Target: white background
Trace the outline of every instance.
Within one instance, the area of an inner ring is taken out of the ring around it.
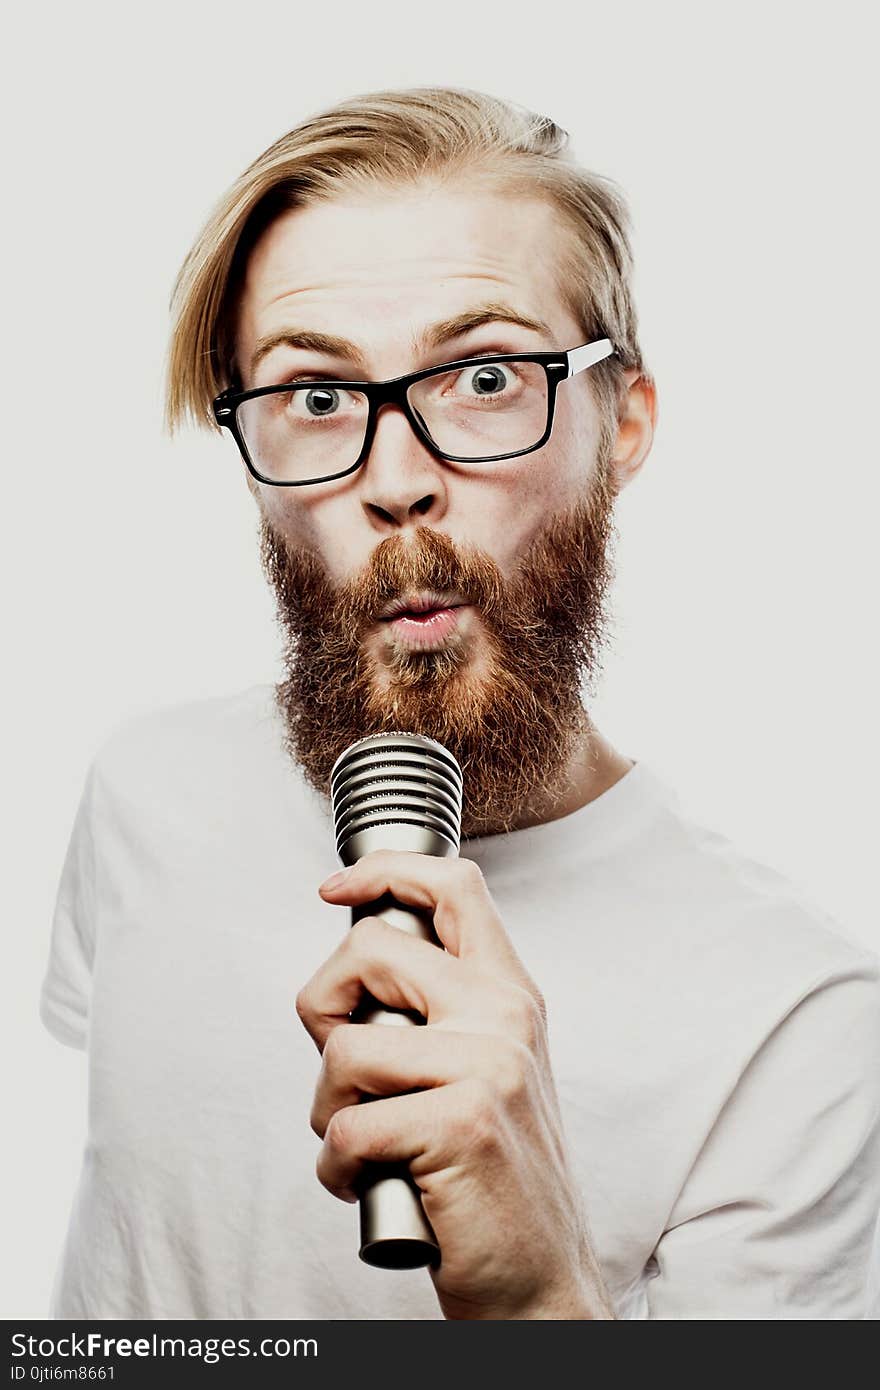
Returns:
[[[877,275],[875,48],[868,4],[529,4],[212,4],[23,6],[5,32],[3,421],[5,676],[4,1054],[8,1064],[2,1317],[44,1316],[80,1161],[85,1125],[85,1058],[44,1035],[36,1013],[57,881],[86,768],[98,741],[137,711],[279,678],[279,639],[258,560],[256,513],[230,440],[188,435],[169,443],[160,425],[168,299],[176,270],[215,200],[253,157],[305,115],[355,92],[432,83],[478,87],[548,113],[569,130],[580,161],[621,184],[632,208],[643,348],[659,383],[660,421],[652,456],[619,508],[617,639],[596,711],[616,745],[673,780],[686,807],[798,881],[852,933],[880,949],[876,909],[875,538],[878,522],[876,391]]]

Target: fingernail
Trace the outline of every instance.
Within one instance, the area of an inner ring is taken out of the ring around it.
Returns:
[[[346,869],[336,872],[326,879],[320,886],[320,891],[331,891],[340,885],[348,877],[349,869]]]

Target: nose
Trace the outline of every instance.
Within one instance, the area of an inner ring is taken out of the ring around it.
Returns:
[[[398,529],[410,522],[415,525],[427,519],[433,521],[441,519],[448,506],[448,481],[442,461],[436,458],[418,437],[401,407],[387,401],[379,408],[374,436],[369,454],[359,470],[362,504],[372,526],[380,530]]]

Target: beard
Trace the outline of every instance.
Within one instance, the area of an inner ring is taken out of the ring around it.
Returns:
[[[283,634],[286,678],[276,686],[275,699],[284,724],[286,749],[316,791],[329,798],[332,765],[349,744],[369,734],[392,731],[420,732],[442,743],[460,763],[464,781],[461,838],[501,833],[544,818],[569,790],[571,759],[590,742],[591,726],[581,699],[582,680],[595,681],[607,636],[606,599],[612,577],[613,493],[603,459],[587,496],[551,518],[531,541],[508,580],[490,556],[475,547],[457,546],[448,535],[427,525],[418,526],[409,540],[395,534],[376,546],[364,571],[342,585],[332,584],[318,556],[308,548],[292,549],[264,515],[259,526],[262,567],[275,596],[279,625]],[[456,591],[478,611],[435,648],[418,650],[403,644],[377,617],[379,610],[413,590]]]

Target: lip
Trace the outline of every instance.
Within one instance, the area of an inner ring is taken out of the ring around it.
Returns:
[[[465,604],[457,604],[431,611],[426,611],[424,616],[418,617],[409,614],[386,618],[385,624],[397,639],[414,649],[428,650],[439,646],[458,630],[462,613],[469,606]]]
[[[419,593],[412,592],[385,606],[378,615],[379,621],[388,621],[403,612],[416,612],[443,611],[465,605],[465,598],[459,593],[442,593],[438,591],[423,591]]]

